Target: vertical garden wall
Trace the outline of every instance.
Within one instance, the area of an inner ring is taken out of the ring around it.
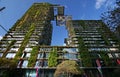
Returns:
[[[87,47],[85,45],[84,41],[82,37],[80,37],[78,38],[79,44],[79,51],[80,57],[82,64],[82,66],[87,67],[91,67],[92,66],[92,62],[90,54]]]
[[[56,67],[57,63],[57,57],[58,59],[57,54],[57,48],[55,46],[50,52],[48,58],[48,66],[51,67]]]
[[[32,22],[31,26],[30,26],[28,31],[24,37],[24,40],[22,42],[20,47],[19,48],[17,53],[16,54],[15,59],[17,62],[19,58],[20,60],[21,55],[22,57],[23,51],[24,50],[26,46],[29,41],[30,37],[32,34],[35,28],[35,24],[33,23]]]
[[[29,59],[28,60],[28,67],[34,67],[37,60],[38,50],[39,52],[39,46],[36,46],[32,48],[31,55]]]

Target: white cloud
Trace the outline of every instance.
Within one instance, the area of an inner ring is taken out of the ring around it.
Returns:
[[[114,6],[115,0],[106,0],[105,5],[105,7],[108,7],[106,8],[111,7],[112,8]]]
[[[105,8],[108,7],[112,6],[115,0],[96,0],[95,7],[97,9],[101,8],[103,5]]]
[[[101,8],[102,4],[103,6],[104,4],[107,0],[96,0],[95,8],[97,9]]]
[[[66,46],[65,42],[63,45],[64,46]]]
[[[2,36],[0,36],[0,41],[2,38]]]

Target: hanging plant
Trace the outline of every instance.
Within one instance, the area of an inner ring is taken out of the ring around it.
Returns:
[[[92,67],[92,62],[90,54],[88,51],[83,51],[81,52],[80,53],[81,61],[83,66],[86,67]]]
[[[105,65],[107,66],[111,66],[112,65],[112,61],[107,54],[106,51],[100,51],[101,59],[104,60]]]
[[[34,67],[36,62],[39,49],[39,46],[36,46],[32,48],[31,55],[29,59],[28,60],[28,67]]]
[[[17,51],[15,58],[17,62],[18,60],[22,55],[23,51],[24,50],[26,46],[29,41],[30,37],[32,34],[35,28],[35,24],[34,23],[32,24],[31,25],[28,31],[25,36],[23,41],[22,41],[21,45],[18,50],[18,53]]]
[[[79,52],[81,60],[82,63],[84,67],[91,67],[92,65],[91,57],[89,52],[86,46],[85,47],[84,39],[83,41],[82,37],[80,37],[78,38],[79,44]]]
[[[57,57],[58,59],[57,54],[57,48],[53,48],[50,52],[48,56],[48,66],[51,67],[55,67],[57,64]]]

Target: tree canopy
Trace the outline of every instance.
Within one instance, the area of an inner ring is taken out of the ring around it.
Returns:
[[[5,58],[0,58],[0,68],[16,68],[17,65],[15,61],[13,60],[12,60]]]
[[[112,4],[112,8],[108,9],[108,11],[107,11],[103,13],[102,12],[101,18],[103,21],[104,22],[107,24],[111,31],[115,32],[116,31],[120,31],[118,30],[120,27],[120,22],[119,24],[120,20],[120,0],[116,0],[114,6]]]
[[[81,70],[76,62],[77,61],[67,60],[65,61],[64,61],[58,65],[54,75],[56,77],[58,77],[62,75],[65,76],[69,76],[69,77],[73,75],[82,74],[83,71]]]

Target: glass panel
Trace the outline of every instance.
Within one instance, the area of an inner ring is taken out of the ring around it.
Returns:
[[[36,67],[47,67],[48,65],[48,64],[47,60],[42,60],[44,59],[37,61],[36,62],[35,68]]]
[[[26,56],[26,58],[29,58],[30,57],[30,53],[27,53]]]
[[[36,77],[36,70],[27,70],[26,73],[25,77]]]
[[[40,59],[48,57],[48,53],[44,52],[40,52],[42,53],[39,53],[37,59]]]
[[[26,53],[27,52],[29,52],[33,49],[31,48],[25,48]]]
[[[7,58],[14,58],[14,57],[16,53],[8,53],[6,57]]]
[[[43,58],[43,53],[39,53],[37,59],[39,59]]]
[[[116,52],[115,55],[118,59],[119,55],[118,52],[117,54]]]
[[[11,48],[10,51],[18,51],[18,48]]]
[[[39,65],[39,62],[37,60],[35,66],[36,67],[40,66]]]
[[[0,57],[2,57],[3,53],[0,53]]]
[[[22,66],[24,68],[26,68],[28,64],[28,61],[26,60],[24,60]]]
[[[50,53],[46,53],[46,58],[48,58],[49,54]]]
[[[113,57],[109,52],[108,54],[109,58],[113,58]]]

